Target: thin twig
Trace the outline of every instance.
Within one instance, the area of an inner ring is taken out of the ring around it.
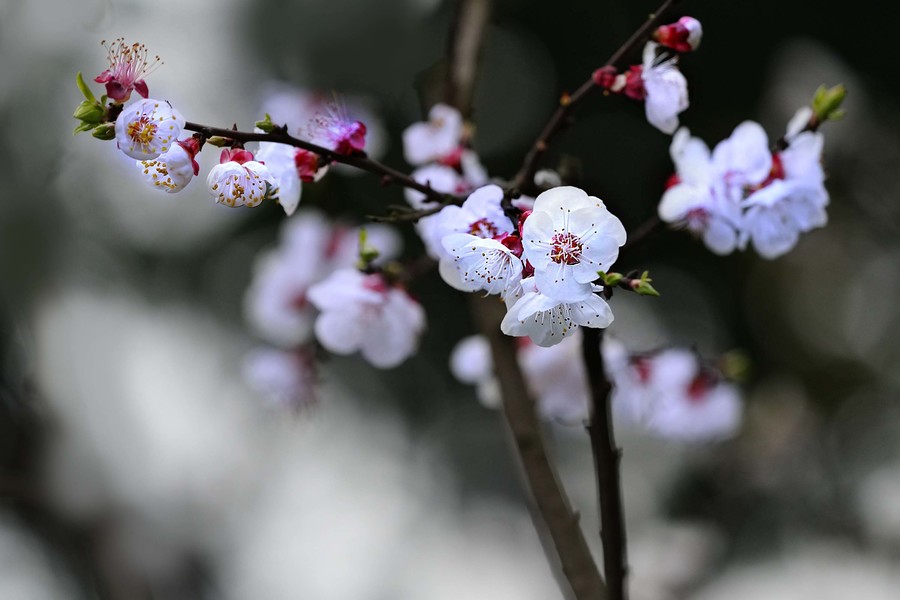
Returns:
[[[539,161],[545,153],[554,137],[558,134],[566,123],[570,114],[584,99],[590,92],[599,87],[591,76],[572,94],[565,94],[561,97],[559,106],[543,129],[527,154],[518,172],[512,181],[511,187],[525,192],[530,186]],[[665,0],[655,12],[650,14],[648,18],[640,28],[633,33],[631,37],[614,52],[604,65],[617,67],[619,62],[646,38],[667,12],[678,0]]]
[[[611,415],[610,398],[611,386],[606,376],[601,353],[603,329],[583,328],[583,356],[589,380],[591,404],[591,415],[587,429],[591,443],[597,477],[597,487],[600,506],[601,528],[600,534],[604,552],[604,571],[610,600],[624,600],[626,596],[627,557],[620,475],[621,450],[616,446]]]

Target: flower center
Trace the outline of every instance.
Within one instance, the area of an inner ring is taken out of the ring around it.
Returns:
[[[127,129],[127,135],[136,143],[144,145],[150,144],[153,140],[157,131],[157,124],[152,121],[147,115],[141,115],[138,119],[129,123]]]
[[[715,379],[711,374],[704,372],[699,372],[690,383],[687,389],[687,397],[690,403],[695,404],[702,404],[706,399],[709,392],[715,384]]]
[[[482,218],[470,224],[468,233],[475,236],[485,239],[489,239],[495,237],[498,233],[497,228],[487,218]]]
[[[707,227],[709,222],[710,214],[708,210],[701,207],[690,209],[685,216],[685,223],[687,228],[694,233],[699,233],[704,231]]]
[[[551,240],[551,246],[550,257],[552,261],[559,264],[574,265],[579,264],[582,250],[582,243],[578,237],[569,232],[554,234]]]

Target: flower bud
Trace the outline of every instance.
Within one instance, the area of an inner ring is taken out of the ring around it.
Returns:
[[[115,123],[105,123],[94,128],[92,132],[92,136],[98,139],[106,141],[116,139]]]
[[[699,47],[702,37],[702,25],[697,19],[687,16],[681,18],[675,23],[661,26],[653,33],[653,39],[661,45],[672,49],[678,52],[687,52],[695,50]]]
[[[73,117],[84,122],[99,124],[105,115],[105,111],[104,107],[95,101],[84,100],[77,108],[73,115]]]

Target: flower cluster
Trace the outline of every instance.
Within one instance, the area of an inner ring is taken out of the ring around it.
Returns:
[[[424,315],[420,306],[398,285],[380,272],[380,265],[399,254],[400,240],[392,228],[373,224],[365,229],[365,246],[372,260],[367,261],[369,272],[359,272],[361,228],[330,224],[320,213],[308,210],[300,212],[285,222],[278,247],[264,254],[258,259],[251,284],[245,298],[245,310],[248,321],[259,337],[275,348],[262,349],[251,354],[245,366],[247,380],[264,394],[284,405],[284,398],[293,397],[292,405],[306,404],[313,388],[300,384],[314,381],[313,336],[323,346],[334,353],[347,354],[360,350],[365,358],[378,367],[393,367],[412,355],[424,326]]]
[[[208,137],[199,133],[191,137],[181,137],[186,121],[169,102],[150,98],[145,77],[160,64],[159,56],[149,61],[146,48],[141,44],[127,45],[121,37],[107,47],[110,65],[93,81],[105,84],[107,93],[98,101],[79,74],[78,84],[85,99],[73,115],[82,122],[74,131],[90,131],[99,139],[114,139],[122,152],[134,159],[144,178],[154,189],[174,193],[183,190],[200,171],[196,158]],[[230,146],[222,152],[220,162],[207,176],[207,190],[217,203],[229,207],[255,207],[267,200],[277,201],[289,216],[294,213],[300,201],[303,183],[318,181],[327,171],[327,161],[313,152],[286,144],[262,142],[255,156],[236,140],[220,138],[209,143]],[[294,133],[323,148],[322,152],[348,155],[363,154],[366,144],[367,126],[351,114],[338,99],[331,103],[320,102],[309,106],[294,98],[302,106],[296,109],[306,117],[302,125],[295,124]],[[274,127],[269,115],[256,125]],[[143,99],[127,104],[135,90]]]
[[[461,206],[446,206],[419,230],[428,249],[440,262],[440,272],[446,283],[459,290],[497,295],[506,301],[509,310],[501,328],[508,335],[529,337],[540,346],[552,346],[575,332],[579,326],[606,328],[614,317],[601,294],[603,288],[595,283],[599,271],[606,271],[615,261],[626,237],[625,228],[600,200],[575,187],[561,186],[545,191],[536,198],[532,210],[523,212],[515,224],[503,209],[504,193],[497,185],[487,185],[473,192]]]
[[[530,391],[536,399],[538,412],[545,419],[569,425],[581,424],[588,416],[589,403],[586,371],[581,356],[581,335],[576,333],[553,347],[542,347],[530,342],[527,338],[522,338],[517,349],[517,358]],[[493,364],[487,340],[482,336],[476,335],[461,339],[450,355],[450,370],[460,382],[476,386],[477,399],[488,408],[495,409],[500,407],[500,396],[499,387],[493,371]]]
[[[821,133],[806,128],[812,116],[812,109],[801,109],[790,123],[785,139],[786,149],[771,151],[766,133],[759,124],[749,121],[740,124],[729,137],[710,151],[706,144],[683,128],[677,132],[672,141],[671,155],[677,169],[658,207],[659,217],[664,221],[684,228],[701,237],[709,249],[721,256],[751,244],[762,257],[771,259],[783,255],[796,245],[800,234],[826,224],[829,196],[824,184],[824,172],[821,165],[823,138]]]
[[[647,121],[661,131],[670,135],[675,132],[679,124],[679,115],[689,107],[687,80],[678,68],[679,54],[696,50],[702,38],[702,27],[699,21],[691,17],[684,17],[675,23],[659,27],[653,34],[654,41],[645,43],[641,65],[633,65],[621,73],[611,66],[599,68],[593,75],[594,82],[609,92],[622,94],[633,100],[644,102]]]
[[[418,167],[411,175],[419,183],[428,185],[438,193],[465,194],[487,183],[488,176],[477,155],[469,146],[468,136],[462,115],[454,108],[441,103],[430,108],[428,121],[412,124],[403,133],[404,156],[411,165]],[[420,192],[407,188],[406,197],[409,204],[418,210],[428,205],[427,198]],[[419,230],[423,237],[428,237],[427,230],[436,222],[431,216],[419,220]],[[437,246],[428,246],[429,253],[436,258],[441,254]]]
[[[718,370],[706,363],[694,352],[683,348],[668,348],[641,354],[630,354],[619,340],[607,338],[603,344],[604,367],[613,387],[611,403],[618,423],[667,439],[696,442],[720,440],[736,434],[742,420],[742,404],[739,389],[726,380]],[[517,356],[530,391],[535,396],[539,414],[545,419],[569,425],[581,424],[589,415],[587,376],[582,358],[582,337],[577,333],[556,346],[545,348],[524,341],[518,347]],[[475,385],[478,398],[487,408],[499,408],[500,397],[487,340],[481,336],[471,336],[460,340],[450,357],[450,370],[461,383]]]
[[[730,437],[736,433],[742,421],[742,405],[739,389],[733,384],[728,382],[718,370],[702,361],[695,352],[682,348],[668,348],[645,354],[629,354],[619,341],[609,339],[604,342],[603,352],[605,368],[614,388],[611,399],[614,414],[625,424],[642,429],[662,438],[685,441],[712,441]]]

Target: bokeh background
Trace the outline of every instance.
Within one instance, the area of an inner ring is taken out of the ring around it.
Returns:
[[[257,343],[244,321],[243,300],[257,254],[273,246],[283,217],[277,205],[237,211],[212,204],[200,181],[172,197],[148,189],[113,144],[73,135],[77,70],[93,76],[106,67],[100,39],[141,40],[166,62],[149,80],[152,94],[170,99],[190,121],[250,128],[274,83],[366,95],[386,127],[386,162],[403,167],[399,132],[422,115],[445,50],[454,4],[448,0],[156,0],[4,0],[0,5],[0,329],[0,599],[88,599],[542,599],[558,597],[500,420],[447,372],[447,355],[457,340],[471,330],[463,300],[431,274],[413,285],[430,318],[420,353],[395,371],[379,372],[353,357],[326,360],[319,404],[298,414],[266,406],[240,379],[242,356]],[[614,333],[636,350],[682,342],[711,354],[741,348],[750,358],[745,427],[736,439],[707,447],[670,444],[623,432],[625,498],[635,599],[896,599],[900,589],[900,317],[895,306],[900,284],[900,90],[893,61],[895,20],[881,1],[720,3],[696,0],[680,7],[704,22],[703,47],[683,61],[692,97],[682,123],[713,144],[744,119],[760,120],[774,138],[820,83],[848,86],[847,119],[827,126],[825,163],[832,197],[829,227],[805,235],[793,253],[770,263],[748,253],[719,259],[684,234],[662,234],[625,267],[649,267],[662,299],[616,296]],[[497,0],[475,101],[476,147],[492,176],[512,174],[562,89],[573,89],[621,43],[653,7],[648,2]],[[597,95],[582,106],[577,127],[562,135],[547,165],[576,160],[584,184],[633,227],[652,214],[671,168],[667,137],[647,125],[637,104]],[[303,204],[352,221],[402,202],[401,190],[381,187],[370,177],[337,175],[304,190]],[[580,428],[547,425],[563,478],[599,556],[593,476],[587,439]],[[404,231],[409,257],[422,251],[411,231]],[[202,153],[206,169],[216,157]]]

